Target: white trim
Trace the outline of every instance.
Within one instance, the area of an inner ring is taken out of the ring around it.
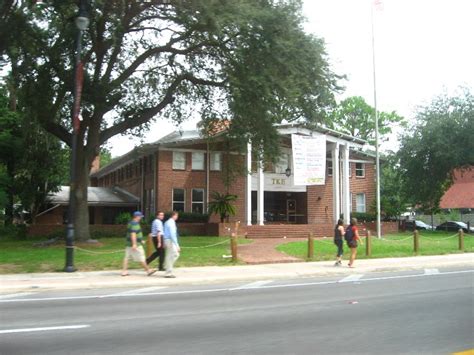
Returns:
[[[251,225],[252,223],[252,167],[252,147],[250,142],[248,142],[247,145],[247,163],[246,167],[247,171],[246,182],[246,205],[247,225]]]
[[[350,174],[349,149],[349,145],[342,145],[342,160],[343,164],[342,185],[342,194],[343,198],[342,209],[344,217],[344,224],[349,224],[350,220],[350,182],[349,178]]]
[[[312,131],[306,128],[296,127],[292,127],[290,128],[279,128],[277,132],[281,135],[300,134],[310,136],[314,134],[325,134],[321,132],[317,131]],[[329,134],[326,134],[326,141],[333,143],[338,143],[342,145],[349,145],[350,147],[361,148],[365,146],[365,144],[355,142],[354,140],[340,138],[333,136]],[[345,135],[341,133],[341,136],[345,136]],[[351,138],[356,140],[359,138]]]
[[[340,192],[339,190],[340,186],[339,183],[340,179],[339,162],[339,145],[336,143],[331,151],[331,155],[335,162],[333,165],[331,160],[332,167],[332,171],[333,195],[333,216],[334,224],[336,224],[340,216],[341,210]]]
[[[257,221],[259,225],[264,225],[264,169],[264,165],[263,161],[260,160],[258,163],[258,181],[257,202]]]

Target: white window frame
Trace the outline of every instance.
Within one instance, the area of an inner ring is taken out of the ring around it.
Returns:
[[[356,161],[355,166],[355,172],[356,178],[365,178],[365,163],[358,163]],[[357,173],[358,171],[362,171],[362,175],[359,176]],[[357,168],[357,165],[360,164],[361,164],[362,168],[360,169]]]
[[[172,160],[172,169],[175,170],[186,170],[186,153],[184,152],[177,151],[173,151],[172,154],[173,155]],[[183,159],[178,159],[176,158],[180,157]]]
[[[205,153],[203,152],[193,152],[191,153],[192,157],[192,165],[191,169],[193,170],[197,170],[202,171],[200,170],[205,170]],[[202,161],[200,161],[196,159],[198,156],[202,158]],[[200,165],[201,163],[203,164],[199,166],[195,166],[199,163]]]
[[[364,193],[357,193],[356,196],[356,212],[361,213],[366,213],[366,194]],[[363,196],[363,205],[359,203],[358,198],[359,196]],[[361,208],[362,207],[364,208]]]
[[[205,189],[201,188],[193,188],[191,191],[191,212],[194,212],[194,205],[197,204],[201,204],[202,206],[202,213],[205,213],[204,207],[205,193]],[[193,197],[195,189],[196,191],[198,190],[202,192],[202,201],[194,201]]]
[[[332,160],[327,160],[326,164],[327,166],[327,175],[329,176],[333,176],[333,164]]]
[[[172,191],[172,207],[171,205],[172,211],[176,210],[174,208],[174,204],[177,203],[182,203],[183,205],[183,212],[186,211],[186,189],[182,188],[173,188]],[[183,190],[183,201],[175,201],[174,198],[174,190]]]
[[[350,212],[354,212],[353,209],[353,202],[354,194],[352,193],[350,193],[350,195],[349,208]]]
[[[210,157],[210,171],[221,171],[222,169],[222,153],[220,152],[211,152]]]

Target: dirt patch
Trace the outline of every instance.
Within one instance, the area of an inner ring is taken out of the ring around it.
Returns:
[[[6,274],[17,273],[21,266],[17,264],[0,264],[0,274]]]

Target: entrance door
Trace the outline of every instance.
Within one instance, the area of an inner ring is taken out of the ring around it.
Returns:
[[[296,200],[294,199],[287,199],[287,222],[290,223],[296,223]]]

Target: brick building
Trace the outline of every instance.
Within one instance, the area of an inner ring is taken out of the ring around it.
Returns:
[[[311,130],[299,125],[279,125],[282,156],[276,164],[257,164],[249,143],[247,153],[227,152],[225,137],[222,133],[216,133],[211,143],[196,130],[171,133],[154,143],[143,145],[116,159],[91,175],[92,185],[102,187],[119,187],[140,198],[140,207],[147,216],[158,210],[169,211],[173,210],[200,213],[205,212],[212,192],[228,193],[237,195],[236,207],[237,213],[230,221],[241,221],[241,225],[251,234],[265,233],[273,229],[277,235],[287,224],[291,224],[295,235],[310,230],[320,234],[327,234],[328,228],[332,229],[336,218],[343,214],[347,223],[351,212],[368,212],[375,197],[374,158],[362,152],[363,140],[321,127]],[[325,135],[327,158],[326,180],[324,185],[298,186],[293,184],[291,134],[307,135]],[[217,216],[211,216],[211,222],[218,222]]]

